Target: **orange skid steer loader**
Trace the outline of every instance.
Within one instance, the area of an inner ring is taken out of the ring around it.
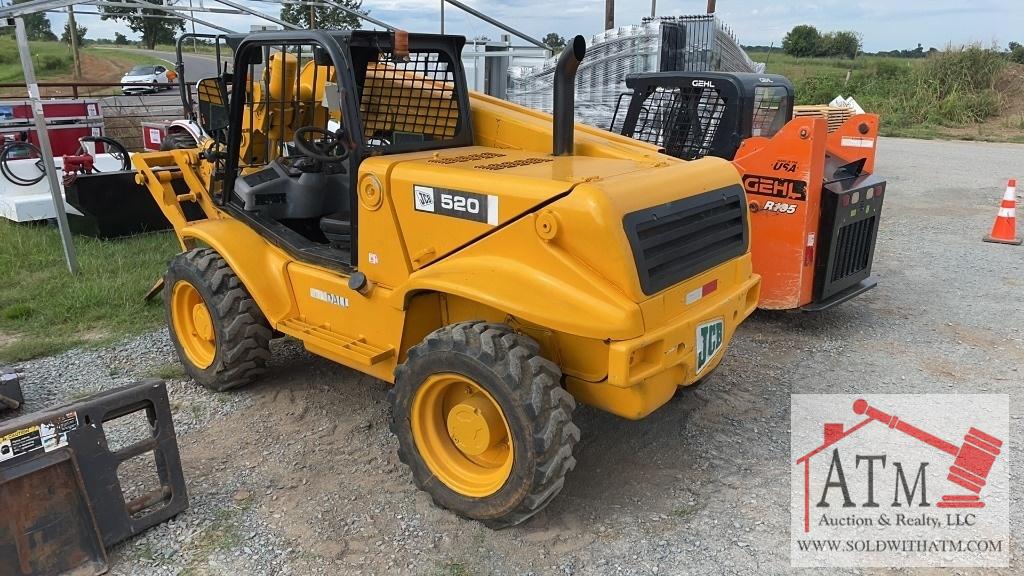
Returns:
[[[879,122],[877,114],[854,114],[843,122],[821,117],[793,117],[793,85],[781,75],[676,71],[634,74],[626,80],[630,101],[621,120],[617,105],[610,129],[624,135],[659,146],[669,155],[689,161],[709,156],[731,160],[741,174],[750,212],[751,248],[754,269],[762,278],[759,308],[812,311],[825,309],[850,299],[876,286],[871,269],[886,182],[873,174]]]

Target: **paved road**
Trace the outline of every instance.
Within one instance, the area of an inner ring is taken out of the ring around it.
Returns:
[[[144,104],[154,107],[180,107],[180,97],[177,89],[168,89],[155,94],[103,97],[102,101],[104,105],[119,106],[136,106]],[[192,85],[199,79],[217,74],[216,60],[213,55],[182,53],[186,80]],[[163,59],[173,65],[176,60],[176,55],[172,52],[141,50],[130,50],[137,53],[148,55]]]

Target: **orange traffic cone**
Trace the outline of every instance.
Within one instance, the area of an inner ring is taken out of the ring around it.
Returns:
[[[1008,183],[1003,199],[990,235],[984,238],[983,241],[990,242],[1017,245],[1022,244],[1022,239],[1016,236],[1015,214],[1016,200],[1016,180],[1012,179]]]

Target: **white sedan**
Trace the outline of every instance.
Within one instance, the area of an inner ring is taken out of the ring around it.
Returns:
[[[138,65],[133,68],[121,78],[121,84],[144,84],[146,85],[122,86],[123,93],[126,95],[143,93],[148,92],[156,93],[162,88],[158,85],[172,82],[176,77],[176,73],[172,70],[160,65]]]

